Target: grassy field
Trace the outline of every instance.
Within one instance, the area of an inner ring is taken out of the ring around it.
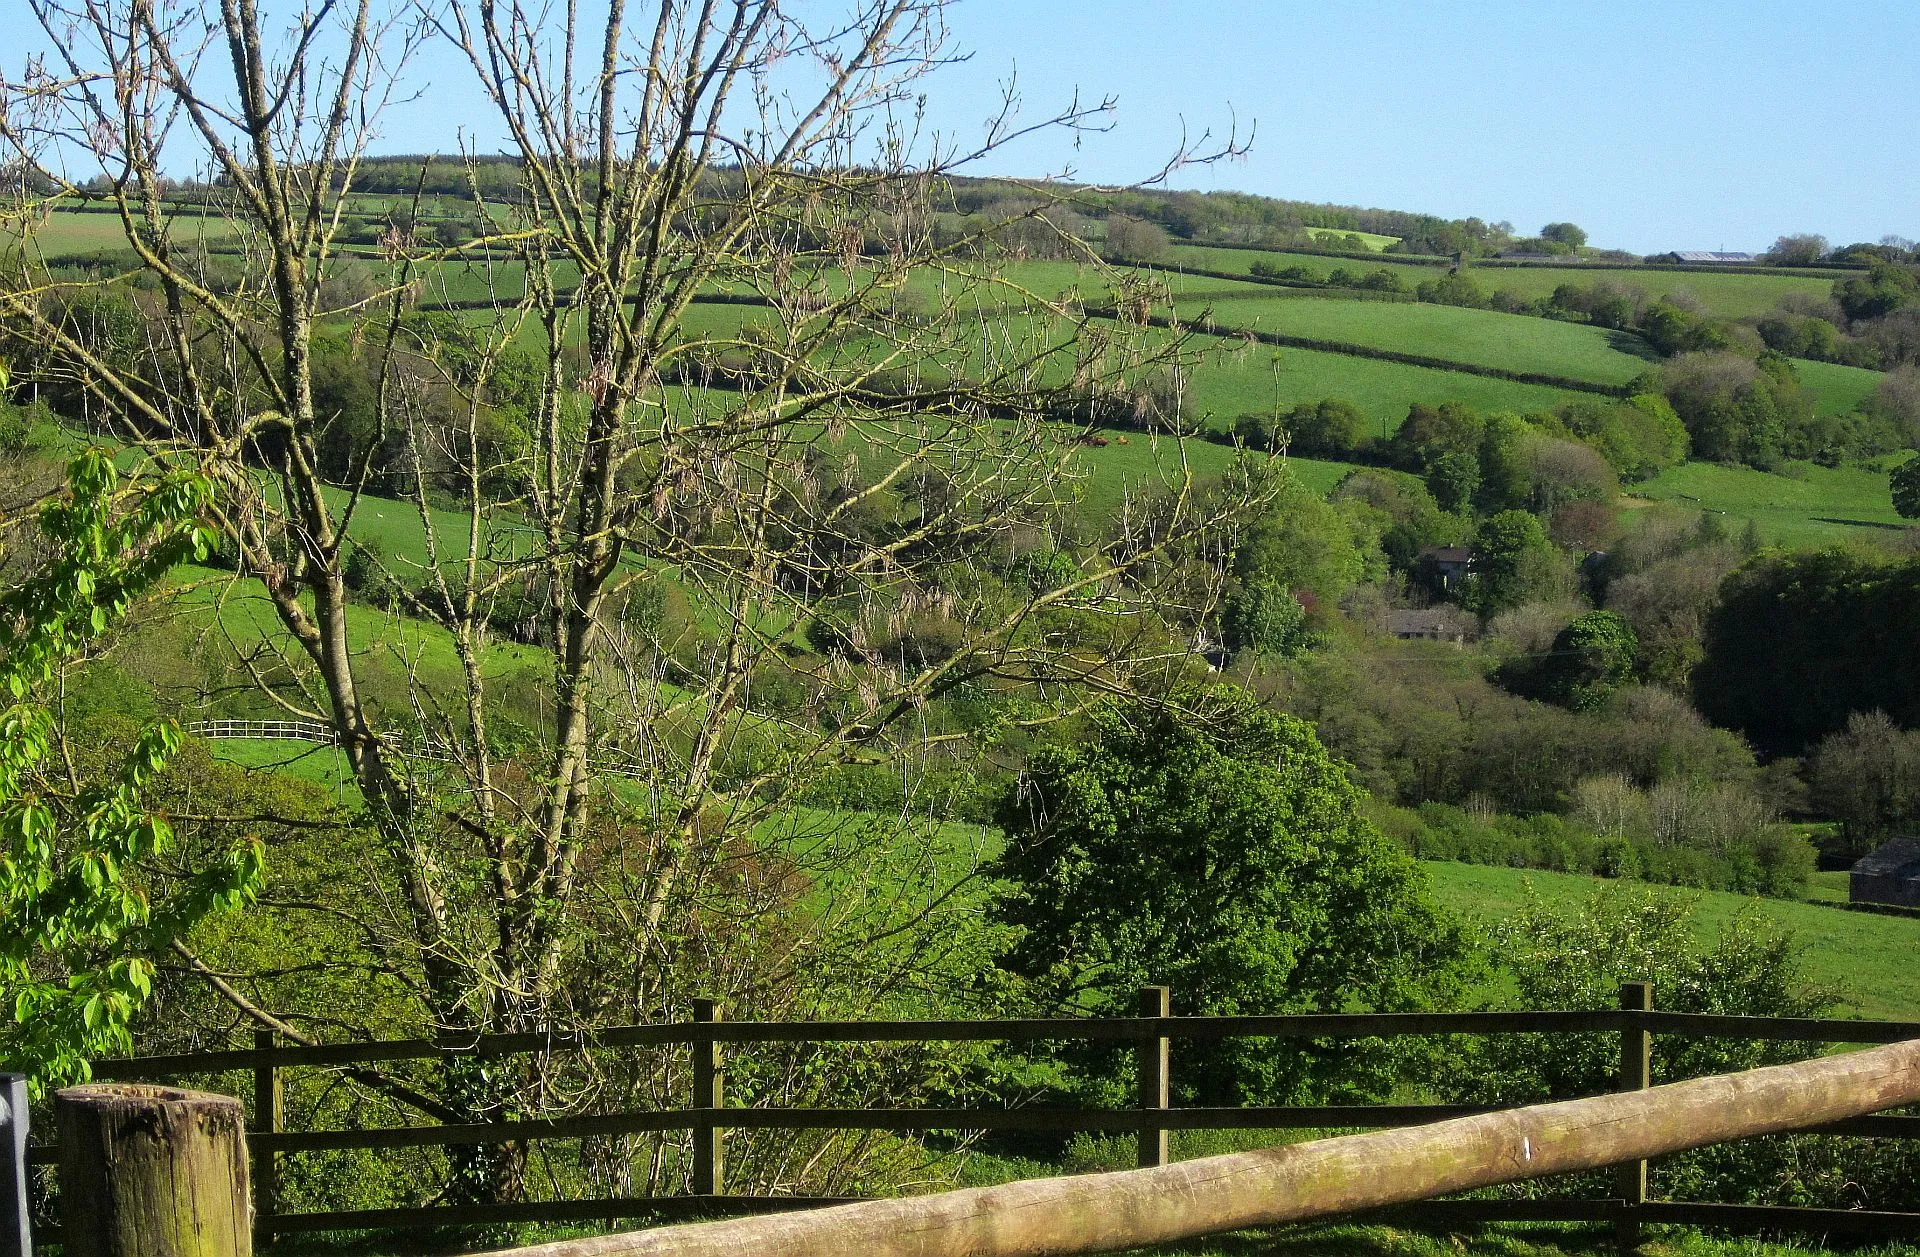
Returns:
[[[1332,257],[1326,255],[1229,248],[1177,243],[1170,246],[1166,259],[1167,266],[1189,266],[1197,269],[1236,274],[1251,274],[1253,265],[1257,262],[1276,267],[1303,267],[1314,279],[1324,279],[1336,269],[1371,271],[1386,269],[1399,276],[1409,288],[1445,273],[1445,267],[1391,261],[1385,256]]]
[[[1513,267],[1469,268],[1474,279],[1488,294],[1504,289],[1530,300],[1549,296],[1559,285],[1570,282],[1586,286],[1602,281],[1638,287],[1650,297],[1676,296],[1695,300],[1711,314],[1726,319],[1745,319],[1769,313],[1789,293],[1823,298],[1830,294],[1833,280],[1827,277],[1646,270],[1596,270],[1585,272],[1569,268]]]
[[[1802,384],[1814,395],[1816,412],[1823,415],[1851,413],[1874,392],[1885,376],[1881,372],[1862,368],[1802,359],[1795,359],[1793,366]]]
[[[1078,488],[1090,516],[1113,518],[1129,494],[1136,495],[1177,483],[1184,467],[1197,477],[1217,476],[1228,467],[1237,452],[1230,446],[1202,440],[1177,441],[1142,434],[1108,431],[1106,446],[1085,446],[1076,452],[1075,463],[1087,473]],[[1295,457],[1288,460],[1289,470],[1307,487],[1324,495],[1357,466],[1340,462]]]
[[[1091,302],[1105,298],[1111,292],[1107,273],[1098,267],[1067,261],[1041,260],[1004,263],[991,271],[982,267],[978,276],[967,263],[955,263],[950,270],[923,269],[909,278],[906,288],[930,301],[944,291],[957,297],[964,313],[973,297],[982,296],[993,306],[1018,303],[1026,295],[1050,301],[1072,290]],[[440,262],[424,276],[425,298],[436,301],[515,300],[524,292],[525,269],[519,261],[475,258]],[[1153,277],[1176,294],[1214,293],[1259,296],[1277,291],[1269,284],[1159,271]],[[554,283],[567,288],[577,281],[577,269],[568,261],[555,264]],[[735,291],[751,291],[737,285]]]
[[[1373,252],[1379,252],[1398,242],[1400,237],[1375,233],[1352,231],[1352,232],[1329,228],[1315,228],[1308,231],[1318,241],[1334,246],[1344,243],[1350,237],[1359,237]]]
[[[1195,400],[1216,427],[1228,427],[1238,415],[1337,396],[1352,403],[1367,416],[1369,431],[1384,436],[1397,429],[1411,404],[1459,401],[1483,411],[1525,412],[1548,410],[1578,395],[1542,386],[1314,350],[1242,345],[1231,338],[1195,338],[1211,354],[1194,379]]]
[[[1784,276],[1734,273],[1596,269],[1585,271],[1569,267],[1469,267],[1472,276],[1485,292],[1507,290],[1530,300],[1547,296],[1562,283],[1590,284],[1602,279],[1639,287],[1653,298],[1679,293],[1699,301],[1711,314],[1733,319],[1756,317],[1774,309],[1782,297],[1793,293],[1825,298],[1831,292],[1832,278],[1821,276]],[[1216,271],[1247,274],[1255,260],[1278,266],[1300,266],[1321,279],[1335,269],[1390,269],[1410,287],[1444,274],[1443,267],[1391,262],[1384,258],[1339,259],[1310,254],[1291,254],[1191,245],[1174,245],[1169,260],[1174,264]]]
[[[127,243],[120,219],[116,214],[81,212],[54,211],[30,233],[34,251],[45,257],[126,249]],[[230,224],[218,217],[205,217],[195,214],[179,214],[170,219],[169,230],[174,240],[183,242],[202,238],[210,239],[230,234]],[[0,228],[0,251],[17,244],[18,235]]]
[[[1624,384],[1652,367],[1651,355],[1637,337],[1600,328],[1533,317],[1430,304],[1368,301],[1216,299],[1180,302],[1182,313],[1192,318],[1204,309],[1216,325],[1337,341],[1523,372],[1549,374],[1608,384]]]
[[[1831,469],[1808,464],[1792,464],[1792,475],[1769,474],[1748,468],[1689,461],[1632,488],[1641,498],[1669,501],[1720,514],[1737,528],[1752,520],[1767,544],[1798,549],[1856,539],[1886,539],[1909,526],[1892,508],[1887,474],[1861,467]]]
[[[1920,919],[1854,912],[1828,903],[1789,901],[1701,891],[1660,891],[1696,900],[1695,926],[1703,943],[1742,913],[1751,913],[1798,936],[1807,946],[1805,965],[1809,979],[1842,993],[1841,1015],[1891,1019],[1920,1018]],[[1452,909],[1482,921],[1496,921],[1510,916],[1533,896],[1549,906],[1566,909],[1577,905],[1606,882],[1592,877],[1441,862],[1425,863],[1438,899]]]

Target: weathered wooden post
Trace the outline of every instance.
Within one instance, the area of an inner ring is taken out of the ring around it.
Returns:
[[[278,1173],[277,1153],[269,1145],[256,1149],[252,1166],[255,1237],[263,1244],[273,1236],[272,1218],[277,1208]],[[251,1130],[264,1133],[279,1133],[284,1126],[282,1085],[276,1069],[270,1058],[256,1063],[254,1071],[254,1099]],[[276,1046],[276,1035],[272,1029],[255,1030],[254,1045],[256,1052],[270,1052]]]
[[[29,1115],[26,1076],[19,1074],[0,1074],[0,1257],[31,1257],[30,1216],[27,1188],[26,1150],[28,1141]]]
[[[724,1189],[724,1135],[714,1118],[724,1106],[724,1072],[721,1044],[710,1034],[695,1033],[692,1045],[693,1088],[690,1108],[713,1112],[697,1119],[693,1131],[693,1164],[692,1189],[696,1195],[718,1195]],[[693,1021],[702,1024],[718,1023],[725,1014],[718,1002],[710,999],[694,999],[693,1004]]]
[[[1638,1248],[1642,1238],[1637,1209],[1646,1202],[1648,1193],[1648,1161],[1642,1160],[1622,1162],[1615,1169],[1616,1191],[1622,1201],[1622,1211],[1615,1224],[1616,1243],[1624,1253]],[[1642,1020],[1629,1017],[1629,1024],[1621,1031],[1619,1069],[1616,1089],[1621,1092],[1644,1090],[1651,1087],[1651,1035]],[[1618,1007],[1624,1013],[1632,1014],[1652,1011],[1652,984],[1647,982],[1622,983],[1618,993]]]
[[[56,1093],[60,1187],[65,1252],[71,1257],[250,1257],[252,1250],[248,1161],[243,1103],[231,1097],[144,1084],[110,1083],[69,1088]]]
[[[1138,1108],[1148,1111],[1166,1111],[1170,1102],[1170,1040],[1165,1037],[1144,1038],[1137,1047],[1138,1089]],[[1142,1168],[1166,1165],[1170,1160],[1168,1131],[1162,1127],[1154,1129],[1142,1128],[1137,1135],[1137,1164]],[[1144,1018],[1164,1018],[1170,1016],[1170,992],[1167,986],[1147,986],[1138,991],[1137,1015]]]

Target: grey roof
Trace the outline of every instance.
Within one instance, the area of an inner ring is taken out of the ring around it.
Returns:
[[[1474,551],[1469,547],[1452,546],[1448,547],[1437,547],[1431,546],[1422,549],[1419,553],[1418,558],[1440,563],[1467,563],[1471,561]]]
[[[1920,839],[1897,838],[1889,841],[1855,863],[1851,871],[1858,874],[1907,880],[1920,880]]]
[[[1396,634],[1411,633],[1464,632],[1461,616],[1450,608],[1392,610],[1389,615],[1389,630]]]
[[[1709,263],[1751,263],[1757,260],[1753,254],[1741,252],[1697,251],[1675,251],[1673,256],[1682,262]]]

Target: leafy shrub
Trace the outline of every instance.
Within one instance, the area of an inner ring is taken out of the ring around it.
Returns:
[[[1596,449],[1621,478],[1629,481],[1644,479],[1686,459],[1690,439],[1681,418],[1663,396],[1642,393],[1625,402],[1609,402],[1596,399],[1582,399],[1560,407],[1553,416],[1565,433]]]
[[[1246,651],[1272,657],[1282,657],[1293,654],[1307,644],[1306,609],[1290,591],[1268,580],[1256,578],[1242,583],[1228,595],[1223,611],[1223,635],[1226,647],[1236,653]]]
[[[1614,1008],[1620,983],[1650,979],[1656,1006],[1671,1011],[1781,1017],[1817,1017],[1831,1012],[1836,993],[1813,986],[1804,975],[1802,943],[1746,913],[1719,930],[1711,944],[1698,943],[1693,902],[1682,895],[1602,888],[1574,911],[1555,911],[1535,900],[1493,931],[1490,957],[1511,981],[1512,1007],[1577,1010]],[[1920,1201],[1920,1156],[1906,1140],[1867,1141],[1814,1135],[1796,1135],[1713,1146],[1660,1159],[1652,1167],[1654,1194],[1662,1198],[1838,1208],[1910,1208]],[[1607,1035],[1510,1035],[1474,1039],[1453,1055],[1442,1088],[1456,1102],[1507,1105],[1607,1092],[1615,1088],[1618,1042]],[[1822,1051],[1818,1044],[1665,1035],[1654,1038],[1653,1079],[1656,1084],[1804,1059]],[[1606,1195],[1605,1172],[1553,1178],[1502,1190],[1512,1195]]]
[[[1039,1006],[1098,1015],[1129,1014],[1139,985],[1168,983],[1177,1014],[1421,1008],[1452,997],[1464,953],[1461,936],[1431,900],[1416,868],[1364,818],[1359,793],[1304,722],[1267,712],[1242,690],[1220,686],[1183,693],[1167,704],[1111,705],[1094,714],[1084,740],[1043,749],[999,812],[1009,845],[993,871],[1011,887],[994,915],[1024,932],[1002,960]],[[1258,1040],[1233,1040],[1189,1048],[1177,1081],[1184,1102],[1272,1104],[1326,1094],[1380,1095],[1391,1085],[1391,1049],[1363,1043],[1288,1051]],[[1090,1098],[1119,1101],[1133,1081],[1123,1052],[1092,1048],[1074,1053],[1071,1088]]]
[[[1417,298],[1423,302],[1472,308],[1488,308],[1489,302],[1486,294],[1468,274],[1455,271],[1441,278],[1420,283],[1416,289]]]

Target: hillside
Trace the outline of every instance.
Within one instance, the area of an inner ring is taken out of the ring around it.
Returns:
[[[1840,994],[1841,1015],[1873,1019],[1920,1020],[1920,919],[1855,912],[1831,904],[1760,898],[1707,891],[1662,890],[1658,893],[1683,895],[1696,901],[1695,927],[1702,943],[1710,942],[1712,934],[1745,913],[1795,935],[1805,947],[1805,972],[1811,980]],[[1533,897],[1555,908],[1571,908],[1604,883],[1597,879],[1557,873],[1438,862],[1424,864],[1438,898],[1453,909],[1483,921],[1503,920]]]
[[[1794,464],[1787,474],[1768,473],[1749,468],[1694,462],[1671,468],[1631,489],[1639,500],[1665,501],[1718,515],[1737,528],[1753,523],[1766,544],[1795,548],[1896,536],[1912,524],[1893,511],[1886,472],[1862,466],[1827,468],[1811,464]]]
[[[1411,353],[1522,373],[1557,375],[1604,385],[1622,385],[1648,370],[1653,355],[1637,337],[1604,329],[1499,312],[1420,303],[1325,300],[1297,300],[1218,297],[1210,294],[1177,301],[1184,318],[1206,317],[1217,327],[1280,333]]]

